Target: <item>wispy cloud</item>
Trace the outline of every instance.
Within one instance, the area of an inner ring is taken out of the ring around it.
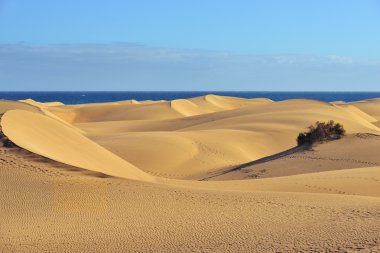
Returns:
[[[354,60],[350,57],[345,57],[334,55],[330,55],[328,56],[329,60],[333,63],[342,64],[353,64],[354,62]]]
[[[330,55],[324,56],[302,55],[269,55],[239,54],[231,52],[151,47],[136,43],[115,43],[111,44],[74,44],[36,45],[20,44],[0,45],[0,90],[20,90],[24,89],[51,90],[77,89],[84,90],[105,90],[109,89],[118,90],[355,90],[360,89],[375,90],[380,80],[380,62],[376,60],[361,60],[346,56]]]

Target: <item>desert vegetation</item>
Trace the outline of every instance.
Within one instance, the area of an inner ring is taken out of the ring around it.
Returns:
[[[309,145],[314,143],[339,139],[343,136],[345,135],[345,130],[342,124],[338,123],[336,123],[332,120],[331,120],[326,123],[327,122],[321,122],[317,121],[314,125],[310,125],[307,132],[303,132],[298,135],[297,139],[297,143],[298,145],[309,144]]]

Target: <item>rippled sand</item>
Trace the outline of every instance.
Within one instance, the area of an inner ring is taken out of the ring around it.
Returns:
[[[0,148],[0,252],[291,252],[345,252],[349,251],[380,252],[380,139],[379,135],[380,99],[347,103],[329,103],[301,99],[276,102],[265,99],[242,99],[209,95],[186,100],[164,101],[125,101],[101,104],[65,105],[58,103],[45,104],[32,101],[0,101],[2,142],[9,139],[17,145]],[[348,136],[340,140],[317,145],[310,150],[294,149],[296,135],[312,123],[331,119],[342,123],[347,131]]]

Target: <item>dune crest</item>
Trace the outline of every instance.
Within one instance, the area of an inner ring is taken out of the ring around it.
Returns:
[[[143,101],[129,100],[116,102],[83,104],[76,105],[56,106],[45,106],[46,109],[55,115],[70,123],[102,122],[107,121],[136,120],[163,120],[183,118],[191,116],[201,115],[246,107],[252,107],[272,103],[272,100],[263,98],[248,99],[211,95],[207,95],[188,99],[178,99],[170,101],[161,100],[153,101],[149,100]],[[36,102],[28,101],[36,105]]]
[[[58,101],[48,102],[39,102],[29,98],[30,99],[20,100],[18,101],[26,103],[39,107],[49,107],[60,106],[64,106],[64,104],[63,103]]]
[[[0,114],[4,114],[7,111],[15,109],[19,109],[28,111],[40,113],[42,112],[40,108],[30,104],[23,102],[19,101],[1,100],[0,101]]]

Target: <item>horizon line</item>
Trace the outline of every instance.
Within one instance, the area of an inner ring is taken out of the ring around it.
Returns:
[[[291,92],[300,93],[313,93],[317,92],[324,93],[380,93],[380,89],[379,91],[333,91],[335,90],[329,91],[324,90],[320,91],[304,91],[300,90],[294,91],[285,91],[281,90],[275,91],[268,91],[262,90],[258,91],[252,90],[238,90],[234,91],[230,90],[3,90],[5,91],[0,90],[0,92],[247,92],[270,93],[276,92],[281,93]]]

